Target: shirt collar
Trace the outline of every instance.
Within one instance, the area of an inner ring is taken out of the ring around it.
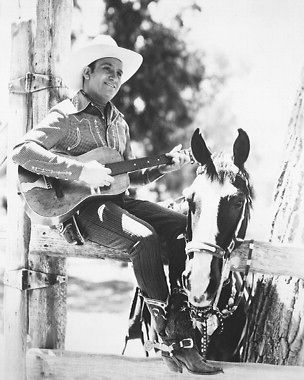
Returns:
[[[72,106],[68,113],[71,114],[75,114],[83,111],[91,104],[92,104],[90,100],[85,94],[85,93],[80,90],[74,95],[74,96],[71,100],[71,106]],[[109,115],[109,119],[115,118],[119,115],[124,116],[114,105],[111,101],[109,101],[106,108],[108,108]]]
[[[71,114],[73,114],[81,112],[87,108],[90,103],[90,100],[86,97],[82,91],[78,91],[71,100],[72,106],[73,104],[73,108],[70,113]]]

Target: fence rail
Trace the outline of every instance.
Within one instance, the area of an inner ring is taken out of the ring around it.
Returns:
[[[144,379],[185,379],[185,375],[170,372],[160,358],[134,358],[112,355],[91,354],[82,352],[76,352],[57,350],[50,350],[30,349],[27,354],[28,380],[40,380],[44,378],[69,379],[79,378],[80,379],[93,380],[102,378],[109,379],[139,380]],[[303,379],[304,368],[293,366],[278,366],[266,364],[250,363],[245,363],[211,362],[214,364],[219,365],[224,369],[224,374],[213,375],[212,379],[216,380],[229,379],[238,379],[255,380],[258,378],[266,378],[269,380],[298,380]],[[186,379],[198,379],[197,375],[192,375],[187,373]]]
[[[87,243],[83,246],[76,246],[68,244],[64,239],[59,236],[57,231],[46,226],[34,225],[32,228],[30,246],[30,253],[33,255],[44,255],[52,257],[72,257],[105,259],[106,258],[121,261],[130,261],[127,252],[116,251],[112,249],[106,249],[92,243]],[[304,248],[288,245],[275,245],[267,242],[255,241],[253,251],[250,272],[277,275],[293,276],[304,279]],[[245,270],[248,254],[250,241],[246,240],[241,246],[233,251],[232,256],[232,270],[243,272]],[[6,241],[6,227],[4,223],[0,224],[0,251],[4,252]]]

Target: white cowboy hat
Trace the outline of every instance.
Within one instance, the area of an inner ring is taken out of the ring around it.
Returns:
[[[142,64],[143,58],[140,54],[128,49],[123,48],[118,46],[114,39],[108,35],[100,35],[96,37],[86,45],[72,52],[68,63],[66,67],[66,71],[65,75],[67,84],[70,89],[79,90],[82,88],[83,82],[83,69],[91,63],[101,58],[111,57],[119,59],[123,65],[123,72],[121,80],[121,84],[125,82],[132,76],[133,76]]]

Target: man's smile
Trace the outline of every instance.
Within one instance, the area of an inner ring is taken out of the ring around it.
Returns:
[[[105,83],[105,84],[115,89],[116,89],[116,85],[114,83],[106,82]]]

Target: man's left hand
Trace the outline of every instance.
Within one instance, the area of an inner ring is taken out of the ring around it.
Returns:
[[[167,165],[163,165],[159,167],[160,172],[164,174],[165,173],[181,169],[181,167],[190,162],[190,158],[188,154],[183,150],[182,149],[182,145],[180,144],[175,147],[168,153],[166,155],[167,157],[171,157],[172,159],[172,163]]]

